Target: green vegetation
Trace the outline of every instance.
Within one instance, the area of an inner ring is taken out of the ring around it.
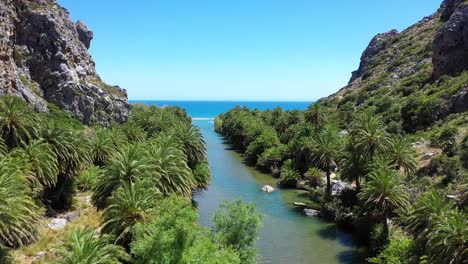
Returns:
[[[468,258],[466,224],[468,217],[466,210],[467,200],[468,172],[466,168],[467,121],[465,113],[452,115],[444,119],[442,115],[420,126],[425,130],[410,129],[400,126],[407,112],[398,102],[388,96],[372,95],[360,101],[361,107],[350,103],[351,99],[343,104],[336,104],[330,99],[321,103],[316,103],[304,111],[284,111],[280,108],[262,111],[238,107],[218,116],[215,121],[215,131],[225,136],[235,149],[243,152],[246,162],[278,178],[277,183],[281,188],[300,188],[309,191],[311,202],[315,209],[319,209],[322,217],[349,228],[357,228],[362,239],[369,242],[370,252],[375,256],[368,259],[373,263],[419,263],[423,261],[430,263],[459,263]],[[432,195],[437,197],[433,206],[427,197]],[[435,110],[427,110],[433,115]],[[420,109],[414,113],[419,116]]]
[[[184,110],[176,107],[161,108],[135,105],[127,122],[106,127],[86,127],[52,105],[50,113],[37,113],[21,98],[8,96],[0,98],[0,208],[0,263],[24,262],[21,252],[30,256],[45,250],[47,263],[238,263],[255,262],[256,256],[254,245],[262,221],[253,205],[238,202],[224,205],[216,216],[227,215],[227,220],[216,221],[216,227],[209,231],[197,225],[198,215],[190,200],[194,190],[208,186],[211,176],[206,156],[205,143],[199,129],[193,125]],[[71,210],[76,210],[82,213],[78,220],[67,225],[63,232],[42,228],[51,218]],[[238,235],[239,230],[247,231],[242,236]],[[88,204],[83,199],[93,202]]]

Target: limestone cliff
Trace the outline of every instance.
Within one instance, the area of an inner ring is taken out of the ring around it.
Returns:
[[[105,84],[100,78],[96,71],[94,62],[88,51],[93,35],[92,31],[81,21],[75,23],[71,21],[68,11],[52,0],[2,0],[0,7],[0,94],[12,94],[22,97],[40,111],[47,111],[47,102],[53,103],[74,116],[86,124],[100,123],[104,124],[113,121],[121,122],[127,119],[130,108],[125,90],[118,87]]]
[[[348,84],[338,92],[320,100],[325,104],[334,105],[340,110],[346,111],[353,108],[372,108],[387,117],[387,122],[408,132],[426,128],[435,122],[453,113],[459,113],[468,111],[468,0],[444,0],[437,12],[425,18],[401,32],[394,30],[376,35],[363,53],[358,70],[354,71]]]

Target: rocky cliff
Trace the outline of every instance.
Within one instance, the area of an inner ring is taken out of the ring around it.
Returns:
[[[130,108],[125,90],[118,87],[105,84],[100,78],[95,69],[95,64],[88,51],[93,35],[92,31],[81,21],[75,23],[71,21],[68,11],[59,5],[53,0],[2,0],[0,7],[0,94],[12,94],[22,97],[40,111],[47,111],[47,102],[53,103],[74,116],[86,124],[99,123],[103,124],[113,121],[121,122],[127,119]]]
[[[326,98],[320,99],[323,103],[334,106],[343,111],[360,108],[372,108],[386,117],[386,121],[397,129],[402,129],[408,132],[426,128],[435,122],[453,113],[468,112],[468,0],[444,0],[438,11],[401,32],[394,30],[376,35],[362,54],[361,60],[358,70],[354,71],[348,84],[338,92]]]

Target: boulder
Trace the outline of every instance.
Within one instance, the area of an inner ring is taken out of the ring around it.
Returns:
[[[264,185],[261,187],[261,191],[269,193],[273,192],[275,190],[272,186],[268,185]]]
[[[45,260],[47,253],[45,251],[41,251],[39,252],[38,252],[34,258],[33,263],[40,263],[40,262]]]
[[[64,215],[64,218],[69,222],[71,222],[79,218],[80,216],[80,212],[78,211],[72,211],[74,212],[69,212]]]
[[[305,208],[303,211],[303,213],[307,216],[318,216],[320,213],[320,211],[312,209]]]
[[[340,195],[342,192],[346,187],[346,183],[343,182],[339,180],[332,180],[332,194],[333,196],[338,195]]]
[[[76,28],[79,38],[79,39],[86,47],[88,50],[90,47],[90,43],[94,36],[93,32],[91,31],[83,21],[79,20],[78,20],[76,24]]]
[[[64,229],[67,223],[67,220],[64,218],[54,218],[49,222],[48,227],[53,230],[60,230]]]
[[[453,106],[453,112],[458,113],[460,113],[468,111],[468,88],[466,88],[463,90],[455,96]]]

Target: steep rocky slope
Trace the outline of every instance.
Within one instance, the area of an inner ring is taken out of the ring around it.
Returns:
[[[98,123],[119,122],[126,120],[130,109],[127,99],[127,92],[117,86],[111,86],[102,82],[96,71],[94,62],[87,50],[90,46],[93,34],[82,21],[75,23],[71,21],[68,11],[59,5],[53,0],[2,0],[0,7],[0,94],[12,94],[22,97],[40,111],[47,111],[47,102],[53,103],[71,114],[86,124]]]
[[[438,11],[401,32],[394,30],[380,34],[374,37],[362,55],[358,70],[354,71],[348,85],[327,98],[321,99],[326,105],[335,106],[343,113],[353,109],[373,107],[378,113],[382,113],[394,130],[404,130],[408,132],[424,129],[451,114],[466,112],[468,108],[468,45],[468,1],[462,0],[445,0]]]

